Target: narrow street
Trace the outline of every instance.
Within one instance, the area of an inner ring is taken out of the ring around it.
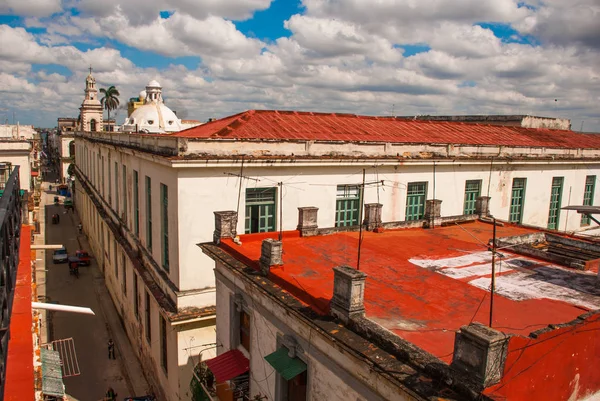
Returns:
[[[91,265],[79,267],[79,277],[69,274],[68,263],[54,264],[52,260],[52,251],[47,251],[46,256],[45,287],[46,301],[66,305],[89,307],[95,312],[95,316],[74,313],[54,312],[48,313],[48,320],[46,326],[49,341],[73,338],[76,352],[76,368],[74,361],[70,363],[81,373],[64,379],[67,394],[80,401],[102,400],[108,388],[112,387],[118,394],[117,400],[129,396],[140,396],[151,392],[143,376],[141,367],[126,336],[119,317],[105,286],[103,275],[99,268],[93,255]],[[74,255],[76,250],[82,249],[91,252],[85,234],[79,234],[77,228],[79,220],[75,212],[64,210],[62,195],[58,206],[53,203],[56,192],[53,184],[53,191],[49,191],[49,182],[45,182],[41,201],[45,206],[45,235],[47,244],[61,244],[66,247],[69,255]],[[108,338],[114,339],[116,359],[108,359]],[[61,218],[58,224],[51,224],[53,214],[58,214]]]

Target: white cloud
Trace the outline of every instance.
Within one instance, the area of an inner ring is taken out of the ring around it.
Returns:
[[[566,2],[555,0],[549,0],[539,4],[538,11],[514,26],[522,33],[533,35],[543,42],[561,45],[580,44],[594,48],[600,49],[600,3],[596,0],[574,0]]]
[[[187,118],[221,117],[251,108],[295,109],[380,114],[439,114],[528,113],[573,118],[576,129],[585,118],[585,128],[600,130],[600,113],[596,107],[600,99],[600,53],[595,41],[598,36],[596,0],[575,0],[567,4],[560,0],[528,1],[529,8],[517,0],[460,0],[450,6],[443,0],[304,0],[304,11],[283,21],[272,21],[287,28],[292,35],[263,42],[242,34],[230,20],[246,18],[270,5],[271,0],[208,0],[199,5],[197,0],[72,1],[80,12],[76,17],[67,12],[47,18],[28,17],[27,27],[46,28],[46,32],[32,34],[22,29],[0,25],[0,109],[42,110],[35,118],[52,118],[77,115],[88,65],[92,64],[99,86],[116,85],[121,93],[121,103],[138,94],[149,80],[156,79],[162,84],[165,101]],[[137,66],[123,54],[110,46],[115,42],[147,52],[145,63],[153,64],[151,58],[193,56],[199,59],[199,68],[191,70],[174,62],[161,69]],[[490,30],[476,25],[483,22],[509,25],[541,45],[533,45],[513,34],[514,43],[505,43]],[[413,55],[403,54],[402,45],[417,44],[425,46],[426,51]],[[55,64],[68,68],[73,74],[65,77],[43,64]],[[73,42],[85,42],[90,50],[79,50]],[[172,11],[170,18],[159,18],[159,11]],[[119,109],[117,119],[123,121],[125,112]]]
[[[268,8],[273,0],[204,0],[200,3],[196,0],[129,0],[125,1],[115,0],[80,0],[77,6],[85,16],[100,17],[107,17],[111,15],[122,15],[134,25],[142,25],[147,24],[159,16],[159,12],[164,11],[184,13],[198,19],[204,19],[210,16],[220,16],[227,19],[240,20],[250,18],[255,11],[263,10]]]
[[[61,4],[61,0],[3,0],[0,3],[0,14],[11,14],[30,17],[44,17],[49,16],[62,10]]]
[[[293,32],[293,38],[302,48],[306,49],[308,56],[328,58],[361,54],[378,61],[395,62],[401,60],[401,52],[397,49],[386,39],[363,30],[360,26],[331,18],[318,18],[295,15],[285,22],[285,27]]]

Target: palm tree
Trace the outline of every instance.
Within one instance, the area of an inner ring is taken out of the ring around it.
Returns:
[[[101,103],[107,111],[108,115],[108,126],[110,131],[110,114],[111,110],[115,110],[119,105],[119,101],[118,96],[120,96],[119,92],[113,84],[108,89],[100,88],[100,92],[104,95],[101,100]]]

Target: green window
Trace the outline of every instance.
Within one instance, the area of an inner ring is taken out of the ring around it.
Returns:
[[[168,372],[168,354],[167,333],[167,329],[166,322],[163,316],[160,314],[160,327],[161,349],[161,365],[163,368],[166,375]]]
[[[145,292],[145,306],[146,304],[145,317],[146,338],[149,345],[151,342],[151,311],[150,296],[148,292]]]
[[[133,169],[133,205],[134,211],[133,209],[134,217],[134,232],[136,236],[139,236],[139,176],[137,171]]]
[[[168,226],[168,187],[164,184],[161,183],[161,230],[162,252],[162,265],[165,270],[169,271],[169,249]]]
[[[525,194],[526,180],[525,178],[514,178],[513,181],[511,200],[509,215],[509,221],[513,223],[521,223],[524,205]]]
[[[422,219],[424,215],[425,204],[427,191],[427,182],[416,182],[414,183],[409,183],[407,189],[406,217],[406,221],[417,220]]]
[[[108,202],[110,207],[112,207],[112,185],[111,162],[110,153],[107,161],[106,170],[106,171],[108,178]],[[103,168],[104,170],[104,165]]]
[[[587,176],[586,178],[584,194],[583,201],[583,206],[592,206],[594,197],[595,187],[596,176]],[[590,218],[586,215],[582,215],[581,220],[581,225],[584,226],[590,225]]]
[[[137,319],[138,316],[139,318],[139,301],[138,296],[139,298],[138,289],[138,280],[137,275],[134,270],[133,275],[133,283],[134,303],[134,313]]]
[[[123,219],[125,222],[128,227],[127,214],[128,216],[127,197],[127,172],[126,167],[124,164],[122,167],[122,186],[123,194],[122,198],[123,204]]]
[[[152,249],[152,205],[151,182],[151,178],[145,175],[146,187],[146,246],[149,251],[153,250]]]
[[[117,215],[118,217],[119,215],[119,189],[118,168],[118,164],[116,161],[114,164],[114,170],[115,190],[115,208]]]
[[[482,180],[467,180],[465,185],[464,210],[464,215],[469,215],[475,213],[476,206],[476,202],[477,198],[481,195],[481,186]]]
[[[551,194],[549,210],[548,225],[548,229],[558,229],[559,226],[560,216],[561,201],[563,189],[563,185],[564,177],[554,177],[552,181]]]
[[[275,231],[276,223],[275,215],[276,211],[276,188],[254,188],[246,190],[246,205],[245,228],[245,233],[268,232]]]
[[[359,224],[359,216],[361,200],[361,191],[359,187],[355,186],[340,185],[337,186],[336,207],[336,218],[335,225],[336,227],[351,226],[355,226]]]

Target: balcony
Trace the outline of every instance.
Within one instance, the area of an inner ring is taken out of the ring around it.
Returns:
[[[19,256],[21,225],[22,207],[21,192],[19,188],[19,167],[16,166],[3,184],[3,189],[0,195],[0,245],[0,292],[0,399],[4,392],[9,333],[10,320],[13,302]]]

